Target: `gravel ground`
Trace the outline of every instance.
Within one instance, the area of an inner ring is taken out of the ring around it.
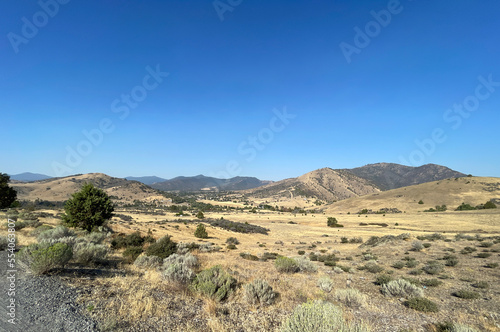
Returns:
[[[76,331],[80,332],[93,331],[98,331],[97,323],[85,315],[85,308],[76,303],[77,295],[75,290],[63,284],[57,276],[49,276],[34,277],[22,271],[18,264],[15,283],[15,296],[9,296],[8,294],[11,283],[8,279],[7,266],[8,252],[0,251],[0,290],[1,294],[0,321],[0,331],[21,331],[25,332],[34,331],[40,332],[47,331]],[[15,324],[9,323],[8,306],[10,298],[15,298]]]

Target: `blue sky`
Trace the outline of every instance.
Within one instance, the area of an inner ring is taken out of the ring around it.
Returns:
[[[496,1],[317,1],[135,1],[20,0],[2,2],[0,79],[1,141],[0,171],[12,174],[28,171],[55,176],[92,172],[102,172],[117,177],[151,175],[168,178],[201,174],[224,177],[240,175],[272,180],[294,177],[321,167],[350,168],[378,162],[392,162],[415,166],[432,162],[479,176],[500,176],[500,156],[498,152],[500,113],[500,42],[498,38],[500,2]]]

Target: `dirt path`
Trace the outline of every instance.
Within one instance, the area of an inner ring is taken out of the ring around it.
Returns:
[[[77,295],[74,289],[67,286],[56,276],[46,276],[36,277],[26,274],[18,265],[15,282],[15,295],[9,296],[9,291],[11,283],[7,277],[12,274],[8,274],[7,251],[0,251],[0,291],[1,295],[0,310],[0,331],[21,331],[25,332],[34,331],[40,332],[47,331],[76,331],[74,332],[98,331],[97,323],[85,315],[85,309],[76,302]],[[10,323],[8,314],[10,299],[15,299],[15,324]]]

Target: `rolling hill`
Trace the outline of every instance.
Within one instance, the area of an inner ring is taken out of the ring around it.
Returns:
[[[216,191],[221,190],[228,191],[249,189],[261,186],[269,183],[271,181],[263,181],[253,177],[235,177],[228,179],[222,179],[197,175],[199,176],[188,177],[182,176],[161,182],[152,184],[151,187],[159,190],[168,191],[194,191],[207,190]]]
[[[143,183],[147,185],[150,185],[154,183],[158,183],[160,182],[167,181],[167,179],[155,176],[143,176],[139,177],[129,176],[124,178],[131,181],[137,181]]]
[[[406,166],[392,163],[377,163],[351,169],[344,169],[357,176],[372,182],[375,185],[382,190],[388,190],[434,181],[450,178],[465,177],[465,174],[455,171],[447,167],[433,164],[428,164],[417,167]]]
[[[116,178],[100,173],[88,173],[90,174],[76,175],[59,178],[53,178],[36,182],[20,183],[12,183],[11,185],[18,193],[18,200],[36,201],[36,199],[54,202],[63,202],[70,198],[73,193],[78,191],[84,183],[89,182],[102,189],[108,193],[116,203],[133,203],[134,200],[146,201],[157,200],[161,201],[165,199],[154,190],[142,183],[135,181],[130,181],[120,178]]]
[[[26,172],[22,173],[13,175],[10,175],[10,179],[13,180],[23,182],[30,182],[44,180],[49,179],[52,177],[42,174]]]
[[[462,177],[425,183],[371,194],[361,197],[352,198],[337,202],[327,206],[325,210],[331,213],[357,213],[363,209],[367,209],[375,211],[385,208],[395,208],[401,211],[414,212],[427,210],[436,206],[446,205],[449,210],[453,210],[464,202],[474,206],[485,203],[490,200],[494,202],[500,207],[500,178],[482,177]],[[419,204],[420,199],[424,204]]]

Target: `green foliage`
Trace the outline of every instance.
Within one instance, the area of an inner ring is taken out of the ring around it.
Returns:
[[[194,236],[198,238],[208,238],[208,234],[204,225],[199,223],[194,233]]]
[[[473,291],[469,290],[462,289],[452,293],[453,296],[464,299],[477,299],[481,297],[481,294],[478,293]]]
[[[237,238],[233,237],[228,237],[230,238],[227,238],[226,242],[227,244],[231,244],[235,245],[240,244],[239,240]]]
[[[187,264],[182,262],[175,263],[169,264],[162,274],[163,278],[169,281],[178,283],[183,284],[187,284],[191,282],[194,278],[195,274],[192,270]]]
[[[472,210],[476,210],[476,207],[471,206],[470,204],[463,203],[454,210],[456,211],[461,211]]]
[[[275,261],[275,266],[278,272],[287,273],[292,273],[297,272],[299,271],[299,267],[297,263],[294,259],[283,256],[279,256]]]
[[[101,244],[97,244],[90,242],[79,242],[74,245],[73,250],[73,257],[75,261],[81,264],[97,263],[101,263],[105,261],[109,251],[107,246]]]
[[[443,212],[447,210],[447,206],[445,205],[440,205],[442,206],[436,205],[435,208],[431,208],[427,210],[422,211],[425,212]]]
[[[387,284],[394,279],[389,275],[387,274],[378,274],[375,280],[375,284],[379,285],[383,285]]]
[[[454,255],[447,255],[442,258],[445,260],[445,265],[448,266],[455,266],[457,265],[459,261],[457,257]]]
[[[423,200],[419,200],[418,204],[424,204]]]
[[[196,214],[196,218],[200,219],[204,219],[205,217],[202,211],[200,211]]]
[[[140,247],[144,244],[145,240],[145,238],[141,236],[139,232],[138,231],[127,235],[120,234],[111,241],[111,246],[113,249],[117,249],[131,247]]]
[[[15,202],[17,197],[17,193],[16,190],[9,186],[8,184],[10,180],[10,176],[4,173],[0,173],[0,209],[4,209],[10,207]]]
[[[226,248],[230,250],[234,250],[237,249],[236,245],[232,244],[228,244]]]
[[[37,236],[37,241],[40,242],[45,241],[56,240],[67,237],[71,237],[75,236],[75,233],[67,228],[63,226],[58,226],[54,229],[49,229],[42,232]]]
[[[479,258],[487,258],[491,256],[491,253],[485,252],[480,252],[482,253],[478,253],[477,256]]]
[[[162,263],[162,259],[157,256],[152,256],[140,255],[135,259],[134,264],[135,266],[143,268],[147,268],[151,269],[159,267]]]
[[[370,330],[366,327],[362,325],[347,324],[343,318],[341,309],[331,303],[318,300],[307,302],[296,307],[291,315],[283,324],[281,330],[283,332],[322,332],[331,331],[354,332],[369,332]]]
[[[80,227],[90,232],[95,227],[102,225],[113,216],[114,207],[108,195],[102,190],[93,186],[91,183],[86,183],[79,192],[73,194],[71,199],[68,200],[65,204],[65,214],[62,215],[62,221],[67,225],[71,227]]]
[[[73,254],[71,246],[63,243],[58,243],[54,244],[44,243],[40,244],[36,243],[23,248],[18,254],[21,261],[25,262],[31,271],[35,274],[39,275],[47,272],[54,268],[60,267],[64,267],[67,262],[71,259]]]
[[[428,274],[435,275],[441,273],[444,269],[444,268],[442,264],[436,261],[430,261],[421,269]]]
[[[244,296],[247,302],[253,305],[258,304],[265,306],[266,305],[270,305],[274,303],[277,294],[273,290],[273,289],[267,282],[263,280],[257,279],[251,283],[244,286]]]
[[[209,222],[213,227],[219,227],[230,231],[242,233],[256,233],[268,235],[267,234],[269,230],[260,226],[250,224],[246,223],[235,222],[223,219],[219,219],[215,220],[211,219],[207,219],[203,222]]]
[[[134,246],[129,246],[131,247],[127,247],[125,251],[121,254],[127,259],[128,264],[133,262],[143,253],[143,249],[142,247]]]
[[[256,256],[249,253],[240,253],[240,257],[242,257],[242,258],[247,260],[256,261],[260,259]]]
[[[487,202],[483,205],[484,210],[485,209],[492,209],[497,208],[496,204],[495,204],[491,201],[489,201]]]
[[[443,282],[439,280],[434,278],[435,279],[427,279],[420,281],[421,285],[428,287],[436,287],[442,284]]]
[[[192,283],[191,287],[193,290],[217,301],[222,301],[227,298],[236,286],[236,280],[225,271],[220,265],[216,265],[197,274]]]
[[[333,217],[328,217],[327,220],[327,226],[330,227],[344,227],[343,225],[339,224],[338,223],[337,219]]]
[[[295,259],[294,259],[298,267],[301,272],[311,273],[316,272],[318,268],[316,264],[312,262],[306,257],[299,257]]]
[[[408,307],[415,310],[423,312],[438,312],[439,310],[437,304],[430,300],[423,297],[413,297],[406,301],[404,304]]]
[[[171,240],[171,236],[168,236],[168,235],[161,238],[147,248],[146,253],[147,256],[157,256],[163,259],[164,259],[177,251],[177,243]]]
[[[406,263],[402,261],[398,261],[394,263],[393,263],[392,267],[396,269],[401,269],[406,266]]]
[[[397,297],[404,297],[406,298],[418,296],[423,296],[423,290],[417,286],[404,279],[397,279],[399,280],[394,280],[387,283],[382,286],[381,292],[385,295],[389,295]]]
[[[299,250],[298,253],[300,255],[304,255],[305,253],[305,251],[303,250]]]

